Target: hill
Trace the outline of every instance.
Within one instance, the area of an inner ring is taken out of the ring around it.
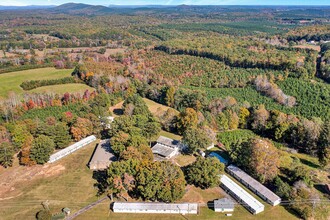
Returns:
[[[68,4],[63,4],[58,6],[54,8],[49,9],[49,11],[56,13],[61,13],[75,15],[94,15],[99,14],[97,15],[108,13],[113,11],[113,10],[107,7],[99,5],[91,5],[80,3],[66,3]]]

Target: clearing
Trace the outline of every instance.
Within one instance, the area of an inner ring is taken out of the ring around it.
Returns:
[[[67,92],[76,93],[81,93],[85,91],[86,90],[94,91],[95,89],[88,86],[88,85],[77,83],[73,83],[69,84],[55,85],[39,87],[35,89],[28,91],[28,93],[50,93],[63,94]]]
[[[97,189],[93,187],[96,182],[92,177],[93,173],[87,166],[95,146],[95,142],[52,164],[38,165],[30,167],[16,166],[6,169],[0,170],[0,220],[7,219],[22,219],[29,220],[35,219],[35,215],[42,207],[41,202],[49,200],[51,209],[54,213],[61,211],[62,208],[69,207],[73,213],[77,211],[81,208],[98,199],[96,195]]]
[[[1,84],[0,89],[0,97],[7,97],[10,92],[14,92],[18,95],[22,94],[25,92],[24,91],[20,86],[21,83],[28,80],[36,80],[55,79],[67,77],[71,75],[72,69],[58,70],[60,69],[50,68],[38,68],[40,69],[35,69],[13,72],[0,74],[0,80]],[[71,92],[73,91],[69,91],[67,92]]]

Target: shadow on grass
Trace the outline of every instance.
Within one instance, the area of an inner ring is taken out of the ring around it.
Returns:
[[[94,171],[93,173],[93,177],[91,177],[97,181],[97,183],[93,184],[95,185],[93,186],[98,188],[98,192],[97,195],[101,195],[105,193],[108,187],[107,179],[107,175],[106,171]]]
[[[312,162],[305,159],[300,159],[300,162],[304,164],[313,168],[319,168],[319,165],[316,164]]]
[[[113,112],[115,115],[123,115],[123,113],[124,113],[122,109],[118,108],[116,109],[114,109]]]
[[[314,184],[315,189],[316,189],[320,192],[326,195],[329,195],[330,191],[328,190],[326,185],[322,184]]]

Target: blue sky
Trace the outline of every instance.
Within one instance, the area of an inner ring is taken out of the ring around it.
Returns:
[[[34,5],[58,5],[70,2],[83,3],[97,5],[95,4],[106,5],[114,4],[119,5],[144,5],[148,4],[167,5],[177,5],[181,4],[196,5],[261,5],[259,4],[266,5],[330,5],[330,0],[317,0],[319,1],[311,0],[266,0],[262,1],[258,0],[76,0],[16,0],[0,0],[0,5],[13,5],[17,6]]]

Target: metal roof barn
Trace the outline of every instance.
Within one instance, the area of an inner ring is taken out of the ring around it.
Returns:
[[[223,198],[215,200],[214,201],[214,211],[217,212],[232,212],[234,211],[234,207],[235,205],[234,201],[228,198]]]
[[[222,175],[220,179],[221,183],[221,186],[226,190],[228,190],[233,197],[240,202],[242,202],[244,207],[254,214],[257,214],[263,211],[264,211],[264,205],[262,204],[256,199],[242,188],[236,183],[228,177],[226,175]]]
[[[158,155],[164,158],[168,159],[178,154],[179,153],[179,149],[182,147],[179,141],[175,140],[162,136],[161,136],[157,139],[157,143],[151,148],[153,153],[153,154]]]
[[[148,202],[115,202],[113,206],[113,211],[116,213],[142,213],[163,214],[198,214],[198,204],[196,203],[168,203]]]
[[[49,160],[48,163],[52,163],[66,156],[83,147],[91,143],[96,140],[96,137],[93,135],[91,135],[70,146],[59,151],[51,155]]]
[[[96,149],[89,164],[89,168],[92,170],[103,170],[107,168],[110,164],[112,162],[116,161],[117,159],[114,155],[110,145],[110,140],[108,139],[104,139],[106,140],[101,140],[99,144],[96,147]]]
[[[242,170],[234,165],[231,165],[227,167],[227,171],[239,181],[244,185],[250,189],[264,200],[270,204],[274,206],[278,205],[281,201],[281,198],[274,193],[259,182],[250,176]]]

